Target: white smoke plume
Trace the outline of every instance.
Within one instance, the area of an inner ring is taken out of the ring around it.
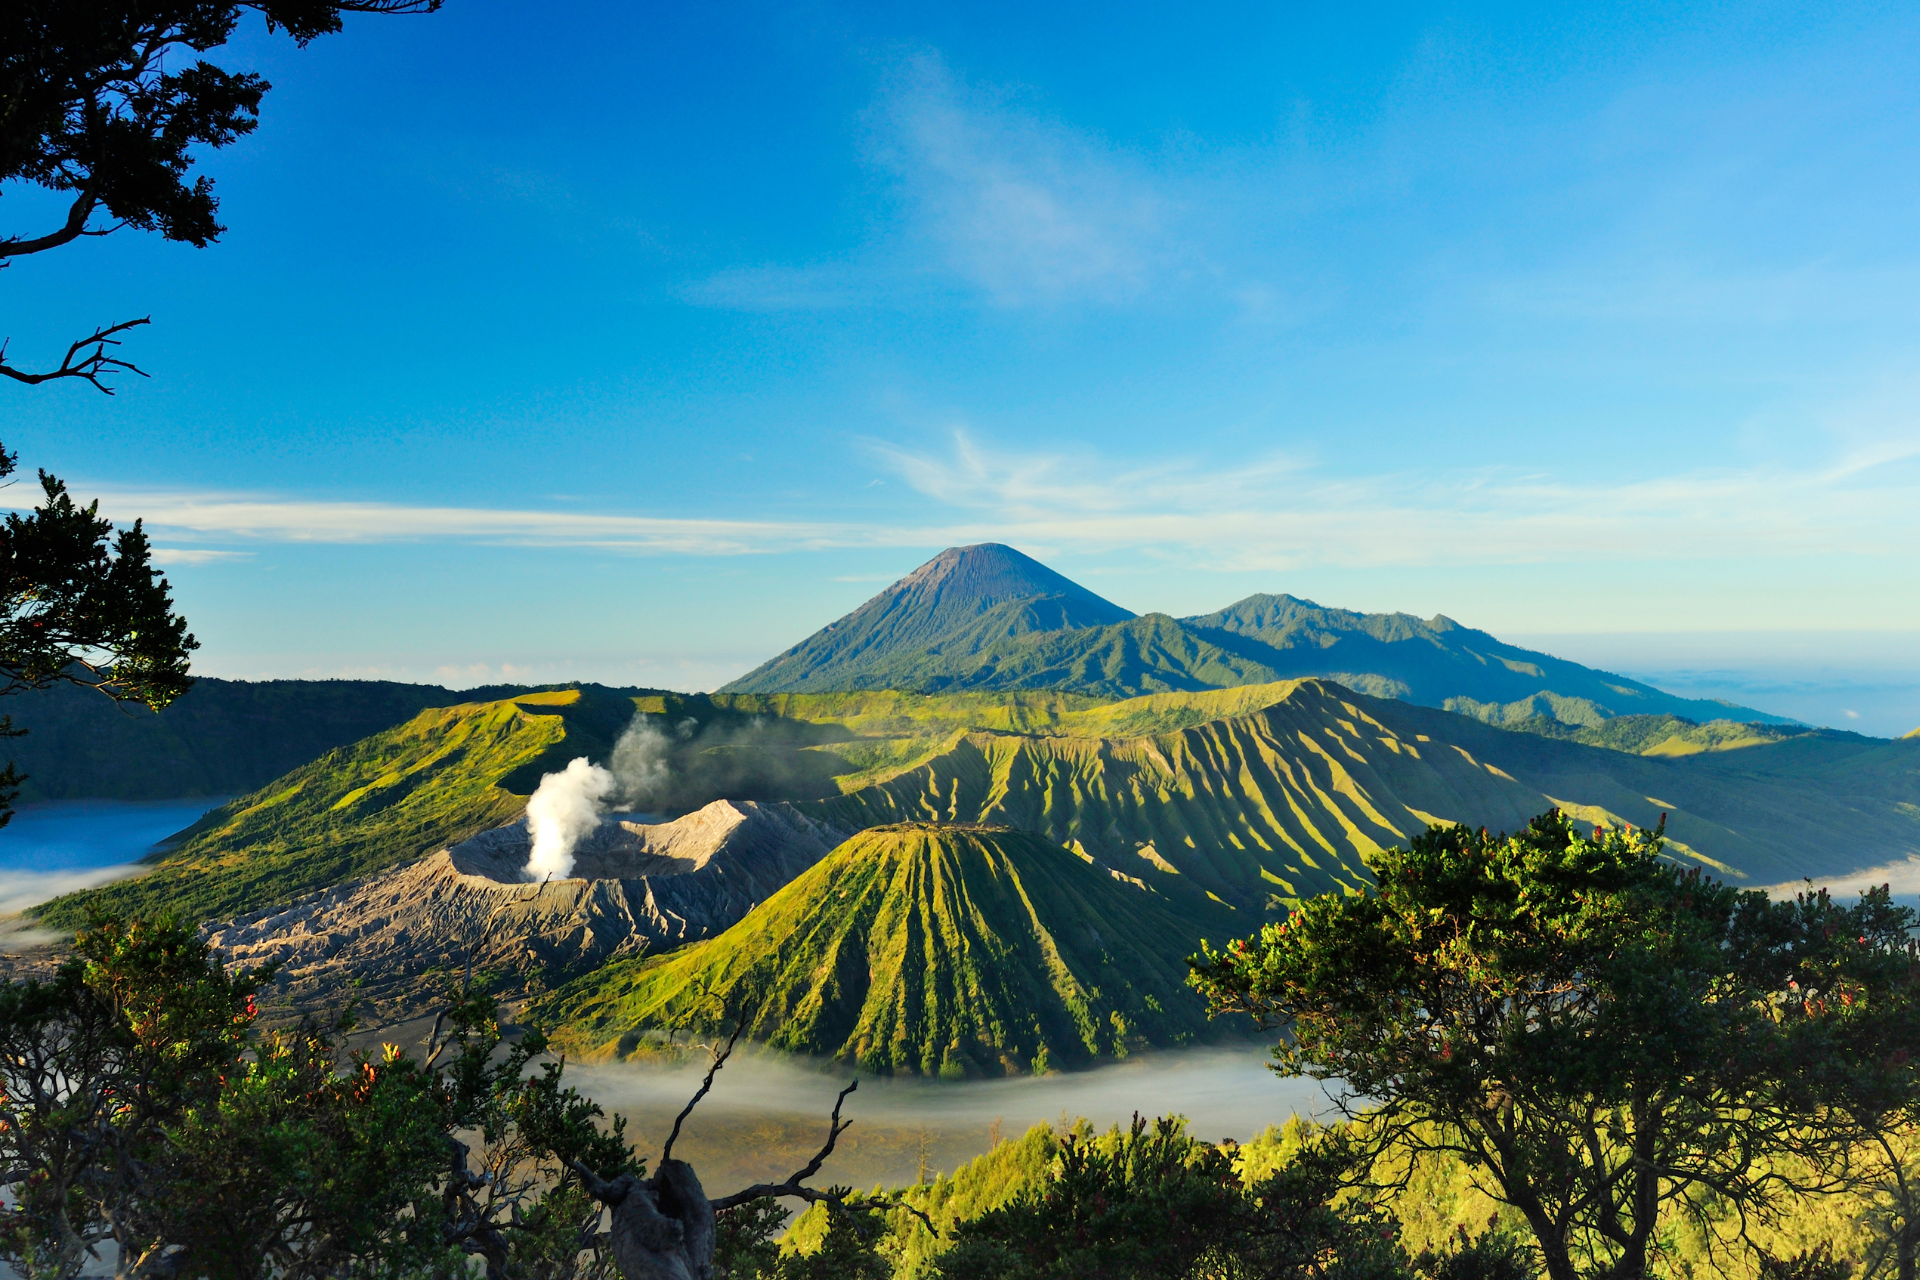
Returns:
[[[560,772],[545,774],[527,805],[527,818],[533,845],[524,874],[528,880],[563,879],[572,875],[575,845],[597,827],[606,800],[619,786],[612,773],[579,756]]]
[[[527,806],[527,818],[533,846],[524,874],[528,880],[563,879],[571,875],[576,844],[593,831],[613,800],[638,809],[665,795],[670,778],[668,759],[673,739],[659,726],[643,716],[636,716],[615,744],[607,769],[593,764],[585,757],[576,758],[561,772],[545,774]],[[677,727],[675,737],[685,740],[697,725],[690,719]]]

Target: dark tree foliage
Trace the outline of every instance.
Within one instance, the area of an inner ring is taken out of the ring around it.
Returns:
[[[198,646],[183,618],[173,612],[169,582],[152,566],[150,545],[140,521],[120,531],[98,514],[98,504],[76,505],[62,482],[41,471],[42,504],[27,514],[8,513],[0,532],[0,697],[65,682],[96,689],[117,701],[137,702],[159,711],[189,689],[188,656]],[[0,826],[9,819],[21,779],[10,762],[0,774]],[[17,459],[0,448],[0,478],[12,473]],[[19,735],[8,717],[0,717],[0,737]]]
[[[1585,837],[1555,811],[1513,837],[1440,827],[1374,859],[1376,887],[1362,896],[1314,898],[1257,937],[1196,958],[1195,981],[1219,1011],[1244,1012],[1289,1034],[1275,1049],[1277,1072],[1343,1081],[1371,1176],[1390,1178],[1421,1152],[1467,1160],[1491,1196],[1520,1210],[1552,1280],[1591,1276],[1635,1280],[1648,1274],[1662,1211],[1692,1212],[1712,1198],[1748,1217],[1767,1214],[1782,1192],[1830,1187],[1836,1146],[1848,1137],[1827,1123],[1859,1060],[1891,1062],[1902,1053],[1919,967],[1909,935],[1915,913],[1892,905],[1884,888],[1845,908],[1818,894],[1780,903],[1715,882],[1662,858],[1660,834],[1606,829]],[[1786,1154],[1813,1155],[1814,1181],[1791,1182]]]
[[[223,232],[210,178],[193,172],[195,151],[217,149],[254,130],[268,82],[256,73],[228,71],[197,56],[224,44],[249,10],[300,44],[340,30],[344,12],[431,12],[440,0],[261,0],[240,4],[209,0],[11,0],[0,8],[0,182],[23,182],[62,194],[68,201],[64,221],[31,234],[0,238],[0,263],[129,226],[203,248]],[[123,331],[148,322],[144,318],[107,326],[72,344],[59,367],[34,373],[8,365],[0,343],[0,373],[28,385],[76,376],[111,394],[101,377],[115,369],[140,371],[109,353]]]
[[[1136,1114],[1129,1131],[1100,1137],[1066,1137],[1053,1177],[1045,1187],[960,1226],[953,1248],[941,1257],[939,1274],[949,1280],[1062,1280],[1125,1277],[1129,1280],[1185,1280],[1189,1277],[1257,1277],[1263,1280],[1401,1280],[1411,1274],[1392,1219],[1359,1202],[1333,1207],[1339,1184],[1331,1163],[1310,1153],[1256,1187],[1241,1186],[1227,1152],[1188,1137],[1179,1117],[1163,1117],[1150,1126]]]
[[[0,986],[0,1188],[12,1204],[0,1212],[0,1259],[27,1277],[76,1277],[95,1245],[111,1240],[120,1252],[122,1277],[231,1280],[336,1276],[470,1276],[469,1259],[491,1280],[572,1280],[608,1274],[600,1207],[582,1191],[574,1162],[618,1176],[641,1173],[617,1121],[603,1128],[601,1110],[564,1083],[558,1062],[529,1069],[546,1045],[537,1034],[507,1046],[491,999],[458,992],[423,1059],[388,1046],[370,1054],[342,1050],[346,1021],[259,1034],[254,996],[268,971],[229,973],[194,931],[165,923],[107,921],[79,935],[74,957],[53,980]]]

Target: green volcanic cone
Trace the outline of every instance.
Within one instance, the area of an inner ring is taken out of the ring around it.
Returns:
[[[561,989],[539,1010],[563,1045],[590,1054],[629,1054],[654,1029],[719,1031],[744,1017],[748,1037],[791,1052],[849,1060],[875,1072],[965,1077],[1078,1066],[1150,1046],[1179,1045],[1219,1033],[1186,983],[1186,959],[1204,934],[1219,940],[1249,927],[1229,909],[1208,902],[1180,905],[1114,877],[1043,837],[1007,828],[911,823],[871,829],[852,838],[721,936],[664,957],[617,963]]]

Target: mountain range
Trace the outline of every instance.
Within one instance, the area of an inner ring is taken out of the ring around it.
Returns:
[[[1630,679],[1515,646],[1441,615],[1425,621],[1407,614],[1368,614],[1329,608],[1287,595],[1254,595],[1211,614],[1180,618],[1159,614],[1135,616],[1010,547],[992,543],[946,550],[856,610],[726,686],[720,692],[758,693],[890,689],[926,692],[1053,689],[1109,697],[1259,684],[1304,677],[1327,678],[1364,693],[1450,709],[1498,724],[1546,720],[1591,727],[1622,714],[1665,714],[1700,720],[1791,723],[1783,717],[1721,701],[1682,698]]]
[[[1371,856],[1438,822],[1512,829],[1552,807],[1588,824],[1666,825],[1670,856],[1747,886],[1834,875],[1920,855],[1920,737],[1891,741],[1808,727],[1721,704],[1700,704],[1510,645],[1446,620],[1348,613],[1274,595],[1199,618],[1135,617],[1006,547],[957,548],[727,690],[701,695],[583,685],[456,694],[419,685],[205,682],[193,716],[132,718],[119,746],[159,753],[128,768],[140,787],[252,786],[187,830],[142,876],[67,896],[35,909],[39,924],[72,930],[94,910],[183,915],[246,961],[281,960],[282,996],[377,1000],[376,1018],[409,1017],[448,968],[476,961],[540,1004],[560,1043],[592,1056],[645,1053],[663,1036],[745,1020],[756,1040],[890,1071],[958,1078],[1069,1066],[1215,1034],[1180,979],[1199,939],[1245,936],[1311,894],[1364,892]],[[651,753],[635,819],[608,818],[580,845],[571,877],[525,883],[526,803],[543,778],[581,756],[605,764],[637,740]],[[81,729],[99,709],[49,699],[33,706],[73,716],[45,740],[83,762],[112,763]],[[39,759],[51,791],[70,777],[57,749]],[[279,732],[310,693],[321,709],[310,726]],[[280,745],[248,762],[247,740],[278,735]],[[1339,670],[1271,679],[1285,665]]]

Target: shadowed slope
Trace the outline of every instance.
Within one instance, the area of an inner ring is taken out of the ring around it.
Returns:
[[[9,742],[8,753],[27,778],[22,801],[95,797],[133,800],[241,794],[252,790],[332,750],[401,724],[428,707],[446,707],[532,692],[523,686],[459,692],[435,686],[379,681],[327,680],[240,681],[196,676],[192,689],[163,712],[115,702],[95,692],[65,684],[13,698],[10,712],[27,736]]]
[[[857,1062],[868,1070],[954,1077],[1010,1074],[1124,1055],[1129,1049],[1182,1044],[1211,1034],[1201,1001],[1185,986],[1186,959],[1202,937],[1246,932],[1249,923],[1215,904],[1187,910],[1112,877],[1044,838],[1011,829],[905,824],[861,832],[719,937],[659,959],[619,962],[577,981],[547,1000],[538,1014],[558,1025],[558,1043],[587,1053],[631,1053],[652,1030],[720,1031],[744,1016],[748,1036],[787,1051]]]

